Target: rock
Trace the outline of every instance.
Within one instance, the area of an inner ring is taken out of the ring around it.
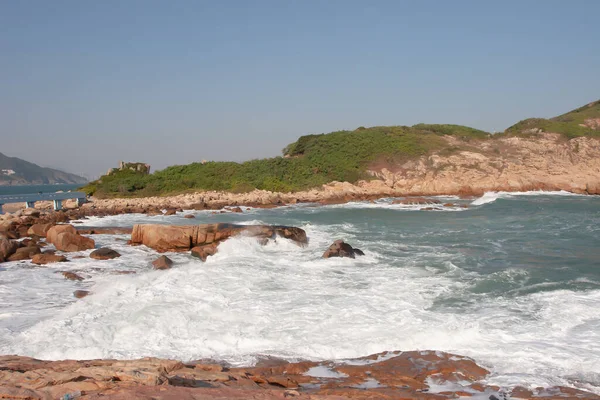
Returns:
[[[4,238],[0,240],[0,258],[5,260],[7,259],[18,250],[18,243],[14,241]]]
[[[84,280],[84,278],[74,273],[66,271],[63,271],[61,272],[65,279],[72,280],[80,281]]]
[[[407,197],[409,198],[394,200],[391,204],[417,205],[439,204],[442,203],[438,200],[434,199],[430,199],[419,197]]]
[[[90,253],[90,258],[91,258],[99,260],[107,260],[117,258],[121,256],[118,252],[109,248],[100,248]]]
[[[23,210],[22,211],[22,215],[25,216],[35,217],[36,218],[40,216],[40,210],[38,210],[34,208],[27,208]]]
[[[191,214],[187,214],[183,216],[185,217],[183,218],[191,219],[195,219],[195,215]]]
[[[356,255],[362,256],[364,254],[361,250],[352,248],[352,246],[348,244],[341,240],[336,240],[324,253],[322,256],[323,258],[338,257],[342,257],[355,258]]]
[[[95,227],[93,228],[77,228],[77,233],[81,234],[91,235],[96,234],[121,235],[122,234],[131,234],[133,228],[119,227]]]
[[[217,244],[213,243],[213,244],[206,245],[193,247],[191,250],[191,255],[194,257],[199,258],[204,262],[207,260],[208,256],[211,256],[217,253]]]
[[[154,267],[154,269],[161,270],[170,269],[173,263],[173,261],[169,258],[163,255],[151,263]]]
[[[235,208],[231,208],[230,211],[234,213],[243,213],[243,210],[239,207],[233,207]]]
[[[59,251],[72,252],[92,249],[96,246],[94,240],[80,235],[72,225],[57,225],[52,227],[47,231],[46,238],[48,242],[53,244]]]
[[[27,235],[30,236],[46,237],[46,235],[48,231],[54,224],[50,223],[45,223],[47,224],[35,224],[30,227],[27,232]]]
[[[73,292],[74,297],[78,298],[79,299],[85,297],[90,294],[90,292],[86,290],[77,290]]]
[[[24,260],[31,259],[32,256],[36,254],[40,254],[41,252],[40,248],[34,245],[34,246],[23,247],[16,250],[16,252],[9,257],[8,257],[7,261],[19,261]]]
[[[308,242],[305,231],[299,228],[282,226],[252,225],[238,225],[222,223],[220,224],[207,224],[191,226],[173,226],[148,224],[144,225],[135,225],[131,237],[131,244],[143,244],[160,252],[169,251],[185,251],[195,247],[222,241],[232,236],[242,234],[259,238],[272,238],[278,235],[291,240],[302,246]]]
[[[206,203],[202,202],[200,203],[194,203],[189,205],[188,208],[188,209],[195,210],[204,210],[209,209],[208,205]]]
[[[176,210],[174,209],[167,209],[164,214],[166,216],[176,215]]]
[[[65,256],[52,254],[48,253],[44,253],[40,254],[36,254],[32,256],[31,261],[33,263],[39,265],[44,265],[49,263],[62,262],[66,262],[67,260]]]

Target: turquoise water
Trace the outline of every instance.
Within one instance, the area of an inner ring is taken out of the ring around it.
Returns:
[[[58,184],[56,185],[28,185],[6,186],[0,186],[0,195],[8,195],[23,194],[40,193],[38,192],[47,193],[53,193],[59,191],[73,191],[84,185],[78,184]]]
[[[310,242],[304,249],[282,239],[262,247],[251,238],[234,238],[220,245],[218,254],[204,263],[185,254],[168,254],[177,264],[169,271],[153,271],[149,264],[158,255],[148,248],[126,246],[127,237],[95,236],[97,246],[109,246],[124,255],[113,261],[74,259],[66,264],[33,269],[25,263],[4,263],[0,272],[0,354],[22,354],[47,359],[154,356],[183,359],[217,358],[239,365],[252,363],[260,353],[291,359],[343,359],[389,350],[442,350],[468,356],[492,371],[488,383],[501,385],[523,384],[530,386],[567,385],[600,392],[600,197],[531,193],[514,194],[490,193],[476,200],[441,199],[470,206],[445,208],[441,211],[421,211],[422,206],[391,205],[391,199],[321,207],[303,205],[274,209],[253,209],[241,214],[213,214],[207,211],[190,211],[197,219],[185,219],[182,214],[171,216],[124,215],[84,220],[86,226],[130,226],[135,223],[188,224],[221,222],[299,225],[307,231]],[[321,255],[335,239],[343,239],[367,254],[355,259],[321,259]],[[72,270],[87,278],[81,282],[65,281],[57,270]],[[70,293],[77,289],[90,289],[94,294],[76,302]],[[117,270],[136,271],[135,275],[114,275]]]

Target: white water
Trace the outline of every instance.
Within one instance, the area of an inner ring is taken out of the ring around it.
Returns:
[[[220,245],[218,254],[204,263],[185,254],[168,254],[177,264],[169,271],[154,271],[149,264],[158,254],[144,247],[127,247],[122,236],[94,235],[98,246],[108,245],[124,256],[111,262],[84,258],[45,267],[32,267],[27,262],[2,264],[0,278],[0,354],[20,354],[46,359],[134,358],[148,356],[183,359],[214,358],[240,365],[254,363],[258,355],[265,354],[292,359],[347,359],[390,350],[442,350],[468,356],[493,371],[488,383],[500,385],[526,384],[530,386],[569,385],[600,392],[600,289],[582,292],[562,290],[534,293],[517,297],[469,297],[467,289],[477,274],[458,268],[441,249],[425,246],[401,260],[384,249],[399,246],[393,241],[359,239],[357,224],[302,225],[311,240],[309,246],[303,249],[282,238],[263,247],[250,238],[234,238]],[[125,226],[137,222],[200,223],[177,217],[130,215],[87,220],[86,225]],[[334,240],[341,237],[364,250],[367,256],[355,259],[320,259],[322,252]],[[459,310],[439,306],[440,299],[461,293],[468,305]],[[58,271],[75,271],[87,279],[82,282],[66,281]],[[420,265],[422,258],[446,260],[442,269]],[[505,270],[501,279],[521,279],[526,270]],[[91,290],[94,294],[76,301],[70,293],[81,288]],[[251,219],[241,223],[260,223],[261,210],[251,210]],[[137,271],[135,275],[115,275],[118,270]],[[210,218],[206,212],[197,212],[198,217]],[[355,204],[331,207],[356,208]]]
[[[471,202],[471,205],[478,206],[494,202],[498,199],[502,198],[507,199],[520,196],[586,196],[564,191],[529,191],[527,192],[487,192],[482,196]]]

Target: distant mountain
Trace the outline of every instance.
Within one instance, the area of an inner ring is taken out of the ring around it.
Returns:
[[[15,185],[38,184],[82,184],[87,183],[87,179],[80,176],[49,168],[45,168],[21,159],[14,157],[8,157],[0,152],[0,185]]]

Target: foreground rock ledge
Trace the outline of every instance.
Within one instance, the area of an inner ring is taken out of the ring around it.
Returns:
[[[441,352],[427,351],[387,352],[344,362],[337,361],[289,363],[280,359],[266,358],[251,368],[227,368],[215,363],[182,363],[178,361],[153,358],[127,361],[105,360],[77,361],[44,361],[18,356],[0,356],[0,398],[27,399],[56,399],[68,395],[77,395],[82,399],[161,399],[166,400],[207,399],[281,399],[288,398],[311,399],[447,399],[462,398],[559,399],[571,398],[597,400],[600,396],[588,392],[562,387],[527,389],[522,387],[502,388],[486,385],[480,382],[490,373],[468,358]]]
[[[289,239],[301,245],[308,243],[305,231],[300,228],[284,226],[252,225],[237,225],[224,223],[206,224],[191,226],[175,226],[155,224],[139,224],[134,226],[131,237],[131,244],[142,244],[161,252],[170,251],[186,251],[198,246],[208,245],[221,242],[233,236],[242,234],[258,238],[272,238],[279,236]]]

